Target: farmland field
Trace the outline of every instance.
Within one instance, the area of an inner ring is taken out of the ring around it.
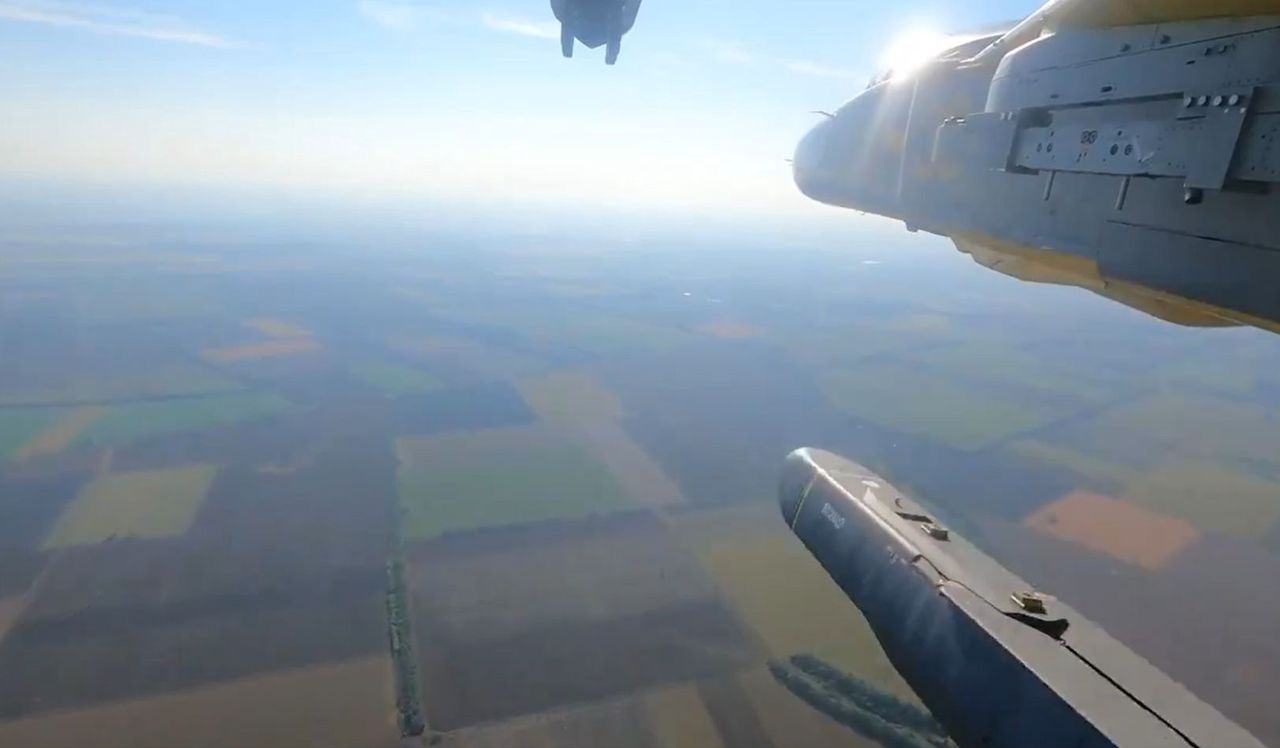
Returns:
[[[397,747],[872,748],[774,679],[769,663],[807,652],[900,698],[912,697],[859,612],[780,520],[775,484],[783,456],[799,446],[827,447],[873,467],[1038,588],[1066,600],[1264,740],[1280,742],[1280,716],[1267,700],[1280,680],[1280,591],[1280,345],[1246,331],[1179,330],[1061,289],[1028,289],[943,252],[927,262],[878,243],[853,262],[809,245],[707,246],[691,241],[637,254],[628,242],[530,234],[353,240],[341,232],[269,246],[218,230],[92,227],[72,243],[0,241],[0,746],[156,748]]]
[[[43,544],[45,548],[57,548],[101,542],[118,537],[155,538],[182,534],[190,526],[214,476],[215,467],[207,464],[161,470],[116,474],[96,479],[65,509]]]
[[[716,587],[662,521],[647,512],[630,512],[583,519],[549,521],[530,526],[493,529],[427,543],[413,543],[410,555],[416,617],[434,636],[479,640],[514,636],[528,629],[549,629],[564,622],[598,622],[717,598]],[[518,618],[507,615],[512,608],[522,611]]]
[[[291,409],[291,403],[269,394],[248,393],[135,403],[114,406],[80,433],[73,443],[102,447],[111,447],[151,438],[265,417]]]
[[[419,648],[420,668],[426,684],[424,702],[434,724],[445,731],[494,719],[537,712],[568,704],[594,700],[656,685],[737,671],[757,658],[749,640],[730,611],[710,601],[664,607],[653,611],[596,622],[566,623],[543,629],[533,629],[502,639],[467,642],[421,639]]]
[[[854,369],[834,370],[825,373],[821,379],[823,389],[835,406],[845,412],[901,432],[938,439],[955,448],[978,451],[1003,439],[1048,424],[1071,414],[1071,406],[1052,404],[1027,392],[1008,392],[991,383],[963,384],[946,375],[928,372],[905,364],[871,363]]]
[[[391,716],[390,667],[386,657],[380,655],[334,664],[281,672],[155,696],[0,723],[0,743],[33,748],[79,748],[88,744],[102,748],[171,748],[176,745],[198,746],[301,745],[329,748],[396,748],[399,743]]]
[[[465,748],[504,748],[508,746],[527,746],[531,748],[595,748],[602,745],[632,748],[683,748],[678,744],[672,745],[656,741],[650,730],[644,700],[632,697],[623,697],[584,705],[578,705],[450,732],[443,745]]]
[[[16,459],[22,460],[35,455],[59,452],[66,448],[94,423],[104,415],[104,409],[99,406],[88,406],[73,409],[60,413],[54,421],[15,453]]]
[[[137,606],[99,607],[55,618],[38,609],[41,591],[0,645],[0,722],[58,709],[77,708],[234,680],[253,675],[379,654],[385,651],[385,623],[379,590],[370,593],[359,590],[377,578],[376,574],[342,580],[344,584],[292,594],[280,592],[179,601],[158,610]]]
[[[583,450],[542,428],[482,431],[426,440],[400,439],[397,449],[401,464],[398,481],[401,504],[406,508],[405,535],[416,538],[427,538],[454,531],[613,511],[626,507],[630,503],[608,471]]]
[[[592,423],[616,421],[623,416],[622,406],[616,394],[610,391],[588,372],[580,371],[562,371],[538,377],[525,379],[520,384],[521,393],[534,411],[542,418],[553,422]]]
[[[1024,520],[1026,525],[1041,532],[1078,544],[1100,553],[1152,570],[1159,570],[1196,541],[1198,534],[1194,526],[1189,522],[1160,515],[1129,503],[1086,492],[1075,492],[1057,501],[1043,506]]]
[[[1266,480],[1230,469],[1223,465],[1195,460],[1157,467],[1130,481],[1123,498],[1155,511],[1182,518],[1201,528],[1242,536],[1257,536],[1280,523],[1280,504],[1274,500],[1280,493],[1280,482]],[[1233,512],[1222,512],[1220,506],[1204,498],[1213,495],[1230,497]]]
[[[703,745],[709,748],[724,748],[724,743],[708,713],[696,686],[692,684],[683,684],[657,689],[649,693],[646,699],[650,720],[659,743],[664,748],[696,748]]]
[[[58,414],[41,408],[6,408],[0,412],[0,458],[15,459],[30,442],[57,420]]]
[[[260,318],[247,321],[245,325],[268,337],[281,338],[304,338],[311,337],[311,332],[297,324],[286,320],[271,318]]]
[[[308,337],[295,337],[207,349],[201,353],[208,361],[225,364],[257,359],[290,356],[316,351],[320,348],[316,341]]]
[[[351,368],[355,375],[388,396],[395,396],[438,389],[443,386],[441,380],[419,369],[382,361],[373,360],[354,364]]]
[[[871,630],[823,570],[777,519],[777,509],[767,506],[681,513],[673,522],[699,556],[702,564],[745,621],[767,646],[770,656],[783,658],[802,652],[812,653],[848,672],[904,695],[910,692],[880,652]]]

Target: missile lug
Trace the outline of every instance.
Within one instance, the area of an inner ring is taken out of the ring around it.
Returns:
[[[920,525],[921,530],[934,539],[944,541],[949,540],[949,531],[943,527],[931,522],[925,522]]]
[[[1014,603],[1027,612],[1037,615],[1046,615],[1047,611],[1044,596],[1033,591],[1016,592],[1010,596]]]

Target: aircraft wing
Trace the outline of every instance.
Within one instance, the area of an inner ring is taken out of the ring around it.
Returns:
[[[1129,25],[1166,23],[1215,18],[1237,18],[1276,14],[1276,0],[1049,0],[980,54],[977,59],[995,61],[1006,52],[1040,35],[1043,30],[1067,27],[1084,28],[1103,28]]]
[[[1194,327],[1221,327],[1248,325],[1280,334],[1280,322],[1194,300],[1105,276],[1096,261],[1078,256],[1044,250],[990,238],[957,235],[951,237],[954,246],[980,265],[1023,281],[1079,287],[1173,324]]]

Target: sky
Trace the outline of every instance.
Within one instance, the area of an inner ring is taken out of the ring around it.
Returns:
[[[555,22],[546,0],[112,0],[0,0],[0,83],[8,115],[0,120],[0,179],[126,189],[270,190],[283,194],[335,196],[361,203],[416,202],[465,206],[512,205],[708,214],[804,215],[815,208],[793,188],[787,158],[820,109],[835,109],[862,89],[893,40],[922,30],[961,30],[1019,18],[1038,5],[1032,0],[993,0],[959,3],[942,0],[645,0],[616,67],[604,66],[602,50],[580,50],[572,61],[561,58]]]

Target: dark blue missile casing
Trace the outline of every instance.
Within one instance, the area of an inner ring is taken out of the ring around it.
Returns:
[[[826,451],[801,448],[787,458],[780,489],[780,505],[785,521],[867,619],[891,662],[961,748],[1104,748],[1261,748],[1262,743],[1064,603],[1038,591],[939,522],[934,515],[862,465]]]

